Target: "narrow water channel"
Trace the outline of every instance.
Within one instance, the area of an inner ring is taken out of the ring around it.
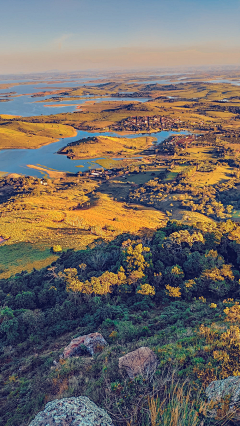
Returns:
[[[88,170],[92,161],[97,160],[92,158],[83,160],[69,160],[66,155],[57,154],[57,151],[69,143],[83,138],[103,135],[108,136],[118,136],[120,135],[112,132],[99,133],[95,133],[83,131],[78,131],[77,136],[68,138],[61,139],[57,142],[55,142],[37,149],[9,149],[0,151],[0,172],[25,174],[26,175],[41,177],[43,175],[40,171],[33,169],[27,167],[27,164],[44,166],[48,168],[52,168],[61,171],[76,173],[79,171],[83,171]],[[170,136],[174,134],[186,134],[190,133],[186,131],[178,132],[162,131],[157,133],[143,134],[146,136],[153,136],[157,138],[157,144],[162,142]],[[123,135],[129,138],[142,135],[132,135]],[[80,165],[84,167],[76,168]],[[96,165],[96,168],[101,166]]]

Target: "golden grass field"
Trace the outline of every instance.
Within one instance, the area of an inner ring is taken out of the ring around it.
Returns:
[[[2,114],[1,113],[0,118],[6,120],[14,118],[18,118],[19,117],[20,119],[20,116],[7,114]]]
[[[198,172],[194,173],[194,175],[189,178],[189,182],[197,186],[201,186],[212,185],[226,181],[232,179],[233,168],[226,166],[217,166],[217,168],[212,172]]]
[[[199,222],[208,223],[214,223],[214,220],[198,212],[194,212],[181,210],[176,210],[178,211],[174,212],[171,218],[182,222],[190,225],[193,224],[195,224]]]
[[[82,141],[77,145],[73,145],[62,148],[60,152],[69,156],[74,159],[96,158],[101,157],[118,157],[138,155],[144,150],[151,146],[153,141],[157,140],[156,138],[147,136],[148,137],[127,138],[121,137],[99,136],[87,141]]]
[[[148,85],[137,80],[130,82],[128,81],[110,82],[106,85],[99,85],[100,81],[96,81],[97,85],[78,88],[69,88],[64,91],[68,95],[63,97],[59,96],[60,100],[72,100],[81,99],[89,95],[97,97],[109,97],[109,95],[113,95],[119,92],[138,92],[144,90],[150,97],[155,98],[161,96],[178,96],[187,100],[199,100],[203,99],[209,101],[220,101],[227,98],[236,97],[240,95],[240,88],[229,83],[217,83],[208,76],[204,76],[206,80],[211,80],[213,81],[206,82],[202,81],[200,76],[195,78],[192,75],[191,79],[193,82],[183,82],[184,84],[173,85],[174,89],[170,86],[166,89],[166,85],[157,84],[156,83],[149,93],[148,90]],[[47,101],[49,102],[54,102],[54,98]],[[169,79],[169,85],[171,82]]]
[[[9,240],[0,245],[0,254],[10,246],[13,250],[8,254],[9,260],[7,269],[0,261],[0,278],[6,278],[24,269],[30,270],[34,267],[39,268],[51,263],[56,257],[51,254],[50,249],[53,245],[59,244],[64,248],[82,249],[98,238],[111,239],[124,232],[138,233],[142,228],[154,230],[166,222],[166,215],[154,209],[148,208],[129,206],[122,202],[116,201],[107,194],[97,193],[97,200],[87,209],[76,209],[80,199],[87,199],[87,192],[93,191],[96,187],[96,183],[88,180],[81,188],[75,187],[66,191],[60,191],[53,194],[48,193],[20,198],[15,202],[13,211],[4,211],[0,218],[1,235]],[[34,249],[37,260],[25,253],[29,244]]]
[[[94,168],[95,163],[101,166],[106,169],[110,169],[119,168],[125,167],[130,165],[134,165],[136,166],[142,164],[142,160],[140,159],[132,158],[116,159],[108,158],[104,158],[102,159],[98,159],[92,162]]]
[[[77,134],[76,130],[69,126],[61,124],[49,123],[32,123],[21,121],[5,121],[0,123],[0,149],[26,148],[33,149],[49,144],[56,141],[60,138],[75,136]]]
[[[206,146],[200,147],[202,146],[191,146],[187,148],[187,152],[190,154],[190,158],[193,159],[200,159],[203,161],[212,159],[212,155],[211,153],[212,147]]]

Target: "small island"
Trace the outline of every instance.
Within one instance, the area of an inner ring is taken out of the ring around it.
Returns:
[[[86,138],[70,143],[65,147],[58,151],[58,154],[62,154],[67,155],[68,158],[75,159],[97,158],[102,157],[128,157],[137,155],[142,154],[147,150],[151,148],[154,141],[157,141],[157,138],[148,136],[143,136],[135,138],[118,137],[102,136],[96,137],[90,137]]]

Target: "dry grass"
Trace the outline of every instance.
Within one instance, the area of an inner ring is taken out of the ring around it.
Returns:
[[[6,114],[1,114],[0,117],[2,119],[6,119],[6,120],[18,117],[19,117],[21,116]]]
[[[27,167],[41,171],[42,171],[46,174],[51,178],[66,178],[67,173],[71,173],[69,172],[63,172],[55,170],[51,170],[47,168],[39,166],[28,164]],[[81,166],[76,166],[79,167]]]
[[[197,186],[213,185],[218,183],[232,179],[233,168],[226,166],[217,166],[217,167],[214,171],[210,172],[197,172],[192,176],[189,178],[189,182],[194,185]]]
[[[206,111],[206,115],[213,118],[228,119],[236,117],[234,116],[236,115],[227,111]]]
[[[61,153],[69,155],[74,159],[96,158],[101,157],[109,156],[113,156],[117,157],[137,155],[149,147],[156,138],[152,137],[122,138],[124,137],[99,136],[87,141],[81,142],[77,145],[66,146],[66,147],[61,149]]]
[[[198,412],[195,407],[199,406],[198,410],[203,413],[206,412],[207,404],[200,399],[200,392],[194,396],[195,391],[191,389],[190,385],[186,386],[186,382],[181,385],[180,383],[174,383],[174,379],[169,388],[166,386],[164,393],[161,398],[157,396],[156,398],[152,397],[148,399],[148,403],[151,422],[150,420],[149,426],[200,426],[200,421]]]
[[[178,220],[184,223],[186,223],[190,225],[199,222],[203,222],[214,223],[214,220],[208,217],[203,214],[197,212],[193,212],[179,209],[179,210],[174,211],[172,216],[171,219],[176,220]]]
[[[203,161],[212,159],[212,155],[210,151],[212,151],[212,147],[206,146],[207,147],[203,147],[193,146],[194,147],[189,147],[188,146],[187,151],[190,155],[190,157],[188,158],[201,160]]]
[[[166,216],[162,213],[153,209],[148,209],[137,206],[127,206],[123,203],[114,200],[106,194],[97,194],[98,200],[89,209],[75,209],[82,198],[86,197],[82,191],[89,192],[93,191],[97,184],[93,181],[89,181],[81,186],[51,194],[32,195],[15,200],[13,211],[4,211],[0,219],[1,235],[9,239],[0,246],[0,258],[6,246],[11,246],[13,250],[12,255],[14,260],[14,251],[20,260],[16,266],[15,261],[7,262],[9,269],[1,268],[0,279],[5,278],[23,269],[31,270],[33,265],[42,267],[53,262],[49,249],[54,245],[59,244],[64,248],[84,249],[89,244],[99,237],[109,240],[124,232],[138,233],[142,228],[155,229],[166,223]],[[34,258],[30,258],[24,251],[24,245],[20,243],[29,243],[36,247],[40,246],[47,251],[41,259],[37,259],[36,264]]]
[[[0,279],[7,278],[11,277],[11,276],[21,272],[24,270],[31,272],[34,268],[39,269],[43,268],[47,266],[56,260],[58,256],[51,254],[48,248],[47,249],[38,244],[31,245],[33,244],[20,243],[12,246],[8,246],[6,245],[0,248],[1,258],[4,258],[4,263],[0,263]]]
[[[110,226],[114,229],[113,233],[116,235],[125,232],[137,233],[141,228],[148,228],[155,229],[162,224],[162,222],[166,220],[165,214],[154,209],[148,209],[138,206],[139,210],[135,210],[132,205],[128,206],[123,203],[115,201],[106,194],[99,194],[99,199],[98,204],[90,209],[81,212],[81,217],[93,225],[104,227],[106,226]],[[115,217],[119,220],[112,221]]]
[[[93,162],[93,167],[95,163],[107,169],[118,168],[124,168],[130,165],[137,165],[135,166],[142,164],[142,160],[140,160],[133,158],[125,158],[122,160],[120,159],[105,158],[98,160],[97,160]]]
[[[46,145],[56,141],[60,138],[75,136],[77,134],[76,130],[71,127],[62,124],[36,123],[31,123],[20,121],[8,121],[0,124],[0,149],[5,149],[30,148],[34,149],[44,145]]]

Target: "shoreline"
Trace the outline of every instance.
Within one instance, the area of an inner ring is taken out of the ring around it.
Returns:
[[[141,155],[141,152],[137,153],[133,153],[133,157],[130,152],[129,155],[124,154],[117,154],[112,153],[111,155],[107,155],[106,153],[99,153],[99,155],[95,156],[91,156],[90,152],[84,156],[79,157],[77,156],[69,157],[67,153],[61,152],[62,149],[64,149],[69,145],[66,145],[66,147],[64,147],[60,150],[57,153],[61,155],[65,155],[66,156],[72,160],[87,160],[90,158],[94,160],[94,159],[98,159],[100,157],[108,158],[109,159],[116,158],[123,159],[121,158],[127,159],[131,159],[139,155]],[[157,142],[157,138],[153,136],[146,136],[146,138],[150,138],[151,139],[142,150],[143,152],[147,150],[154,145],[154,142]],[[111,136],[101,136],[99,137],[111,138]],[[68,146],[71,147],[71,145]]]
[[[43,167],[30,164],[27,164],[27,167],[33,169],[34,169],[45,172],[46,173],[49,175],[49,178],[57,178],[66,177],[67,174],[70,173],[72,174],[72,172],[66,172],[49,170],[49,169]]]
[[[46,143],[39,145],[38,146],[33,148],[23,147],[4,147],[0,146],[0,152],[4,150],[9,150],[24,149],[28,150],[27,149],[31,150],[38,149],[44,146],[46,146],[59,141],[61,139],[71,138],[77,136],[78,132],[76,129],[71,126],[68,126],[73,128],[73,130],[74,130],[72,135],[70,136],[63,137],[55,139],[48,143]]]
[[[76,104],[55,104],[47,105],[47,104],[42,106],[52,108],[58,108],[70,106],[76,106]]]

